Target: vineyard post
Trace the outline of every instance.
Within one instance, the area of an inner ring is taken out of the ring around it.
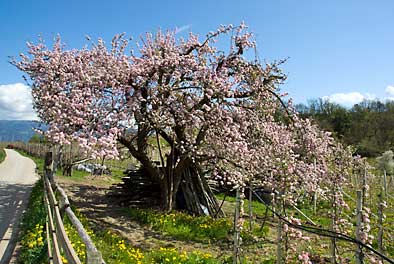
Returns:
[[[359,173],[353,173],[354,183],[354,187],[357,188],[358,188],[359,182]]]
[[[362,202],[364,207],[368,206],[367,201],[367,193],[368,189],[367,184],[367,175],[368,173],[366,163],[364,166],[364,172],[362,180]],[[372,197],[371,195],[370,197]]]
[[[313,194],[313,214],[316,215],[317,211],[317,194],[316,190]]]
[[[72,176],[72,168],[73,158],[72,153],[73,149],[72,146],[72,142],[69,146],[69,156],[70,176]]]
[[[239,262],[240,254],[240,228],[239,224],[240,214],[240,194],[239,187],[237,187],[236,192],[235,214],[234,217],[234,244],[233,263],[236,264],[241,262]]]
[[[394,183],[393,175],[390,175],[390,183],[393,187]]]
[[[252,229],[252,220],[253,216],[252,207],[253,189],[251,188],[253,188],[251,183],[250,182],[249,189],[249,202],[248,206],[249,212],[249,231],[252,231],[253,227]]]
[[[361,232],[362,218],[363,198],[363,193],[361,190],[357,190],[357,202],[356,221],[356,237],[358,241],[361,241]],[[357,245],[356,248],[355,256],[356,260],[356,264],[363,264],[363,254],[361,245]]]
[[[384,170],[383,181],[384,195],[387,196],[387,174],[386,170]]]
[[[332,210],[333,210],[331,214],[331,229],[334,233],[336,231],[335,228],[337,216],[336,196],[336,193],[334,189],[332,192]],[[336,264],[336,240],[334,236],[333,238],[332,236],[330,245],[331,257],[331,262],[332,264]]]
[[[313,214],[316,215],[317,207],[317,194],[316,190],[313,194]],[[314,169],[316,172],[316,159],[314,159]]]
[[[378,249],[380,253],[384,254],[383,239],[383,217],[384,203],[385,197],[384,188],[382,187],[379,195],[378,196],[378,228],[379,228],[377,240],[378,244]],[[383,264],[383,260],[382,258],[382,262]]]
[[[279,216],[278,218],[277,235],[277,264],[283,264],[283,244],[283,223]],[[282,211],[282,202],[280,196],[281,194],[275,196],[280,198],[276,199],[275,198],[278,208],[278,212],[280,216],[283,212]]]

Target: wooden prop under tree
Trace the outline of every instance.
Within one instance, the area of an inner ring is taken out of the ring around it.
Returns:
[[[185,209],[191,213],[199,215],[223,216],[224,214],[220,208],[218,202],[211,189],[201,167],[189,157],[181,157],[179,152],[175,147],[171,147],[170,154],[163,156],[159,143],[158,146],[162,166],[159,166],[157,162],[150,158],[147,153],[146,148],[140,144],[140,148],[146,151],[137,151],[132,144],[122,137],[119,141],[128,148],[133,156],[138,160],[149,178],[160,186],[160,194],[161,208],[165,211],[169,211],[175,208]],[[175,160],[177,161],[174,167]]]

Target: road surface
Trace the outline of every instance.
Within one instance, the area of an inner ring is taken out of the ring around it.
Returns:
[[[6,149],[6,158],[0,165],[0,249],[0,264],[8,264],[13,256],[19,230],[18,225],[23,211],[26,207],[31,189],[34,183],[38,178],[35,172],[35,164],[31,159],[24,157],[15,151]]]

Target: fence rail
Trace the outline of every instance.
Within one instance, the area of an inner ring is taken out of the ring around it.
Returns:
[[[53,162],[52,153],[48,151],[45,157],[44,179],[45,205],[48,214],[46,226],[48,246],[48,251],[49,263],[58,264],[62,264],[62,253],[69,264],[82,264],[68,237],[64,227],[63,218],[65,214],[68,217],[75,228],[86,247],[86,263],[91,264],[105,264],[101,254],[97,249],[81,223],[72,210],[66,194],[62,188],[58,186],[54,180]],[[60,199],[55,199],[57,195]]]

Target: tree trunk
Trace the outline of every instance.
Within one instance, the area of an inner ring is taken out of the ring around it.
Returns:
[[[215,197],[204,176],[200,174],[197,166],[190,162],[180,173],[173,176],[169,175],[166,175],[160,184],[161,188],[161,195],[162,209],[165,211],[170,211],[174,209],[183,209],[194,215],[200,215],[221,216],[225,215],[221,209]]]
[[[63,164],[63,176],[66,176],[71,177],[72,175],[72,164]]]
[[[160,186],[161,209],[168,212],[174,209],[184,209],[190,213],[196,215],[225,216],[219,205],[200,168],[188,158],[180,160],[180,156],[176,149],[172,149],[166,159],[166,164],[161,165],[165,167],[158,167],[148,156],[146,152],[141,151],[141,147],[135,148],[132,143],[124,138],[119,138],[120,143],[127,147],[132,155],[138,160],[146,171],[151,180]]]

